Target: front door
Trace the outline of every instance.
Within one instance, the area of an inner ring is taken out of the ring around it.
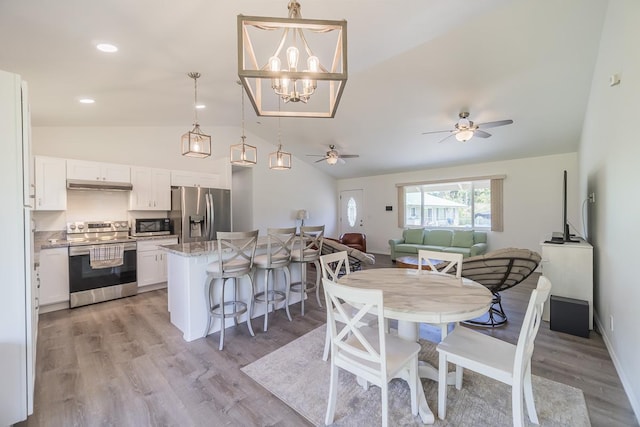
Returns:
[[[363,203],[363,190],[347,190],[340,193],[340,230],[341,234],[351,232],[366,234],[363,221],[364,208]]]

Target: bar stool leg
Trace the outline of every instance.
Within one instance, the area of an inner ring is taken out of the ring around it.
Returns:
[[[293,321],[292,320],[289,309],[289,299],[290,289],[291,279],[290,272],[288,266],[284,266],[282,269],[285,277],[285,299],[284,303],[285,305],[285,310],[289,321]]]
[[[212,321],[212,305],[213,307],[210,291],[211,284],[215,279],[208,277],[205,286],[205,300],[207,304],[207,325],[203,337],[207,336],[210,330]]]
[[[251,336],[255,337],[255,334],[252,328],[251,320],[252,316],[251,302],[247,305],[247,317],[246,321],[248,329],[251,335]],[[252,293],[253,291],[253,282],[252,278],[250,274],[247,274],[250,283],[250,287],[249,288]],[[250,296],[251,299],[253,299],[253,292]]]
[[[266,332],[268,328],[269,301],[269,278],[271,270],[272,269],[265,269],[264,272],[264,281],[265,291],[264,296],[265,308],[264,323],[263,328],[264,332]]]
[[[300,263],[301,267],[301,291],[300,289],[301,297],[301,315],[304,316],[304,306],[306,294],[307,269],[307,264],[306,262],[302,262]]]
[[[227,279],[222,279],[222,282],[220,294],[220,300],[221,318],[220,333],[219,350],[222,351],[224,343],[224,337],[226,324],[225,319],[225,307],[224,292]]]
[[[321,308],[323,307],[320,298],[320,284],[321,268],[319,260],[315,260],[314,263],[315,268],[316,272],[316,297],[318,304]]]

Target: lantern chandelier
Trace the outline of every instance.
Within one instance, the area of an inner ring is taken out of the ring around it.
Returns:
[[[288,6],[289,11],[288,18],[273,18],[238,15],[238,75],[258,116],[307,117],[334,118],[347,78],[347,52],[346,21],[302,19],[299,3],[295,0],[290,0]],[[284,101],[286,108],[277,108],[280,100]],[[306,69],[299,70],[300,64],[306,64]],[[331,62],[328,68],[323,64]],[[312,44],[316,51],[312,50]]]
[[[245,133],[244,106],[244,89],[239,81],[237,83],[241,87],[241,103],[242,131],[241,142],[242,143],[230,146],[230,159],[232,165],[249,166],[254,166],[257,162],[257,149],[256,147],[245,143],[246,138]]]
[[[203,158],[207,157],[211,155],[211,136],[204,134],[199,127],[197,111],[198,107],[197,96],[197,79],[202,75],[197,72],[190,72],[187,75],[194,80],[194,128],[190,131],[181,136],[182,154],[184,156]]]

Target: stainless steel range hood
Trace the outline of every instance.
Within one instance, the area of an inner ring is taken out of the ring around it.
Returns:
[[[67,189],[74,190],[97,190],[120,191],[131,191],[133,188],[132,184],[128,183],[117,182],[85,180],[69,179],[67,182]]]

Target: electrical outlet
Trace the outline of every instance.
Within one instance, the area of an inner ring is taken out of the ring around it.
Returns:
[[[610,315],[610,331],[613,332],[614,330],[614,328],[613,315]]]
[[[590,193],[588,199],[590,203],[595,203],[595,192],[591,192],[593,193]]]

